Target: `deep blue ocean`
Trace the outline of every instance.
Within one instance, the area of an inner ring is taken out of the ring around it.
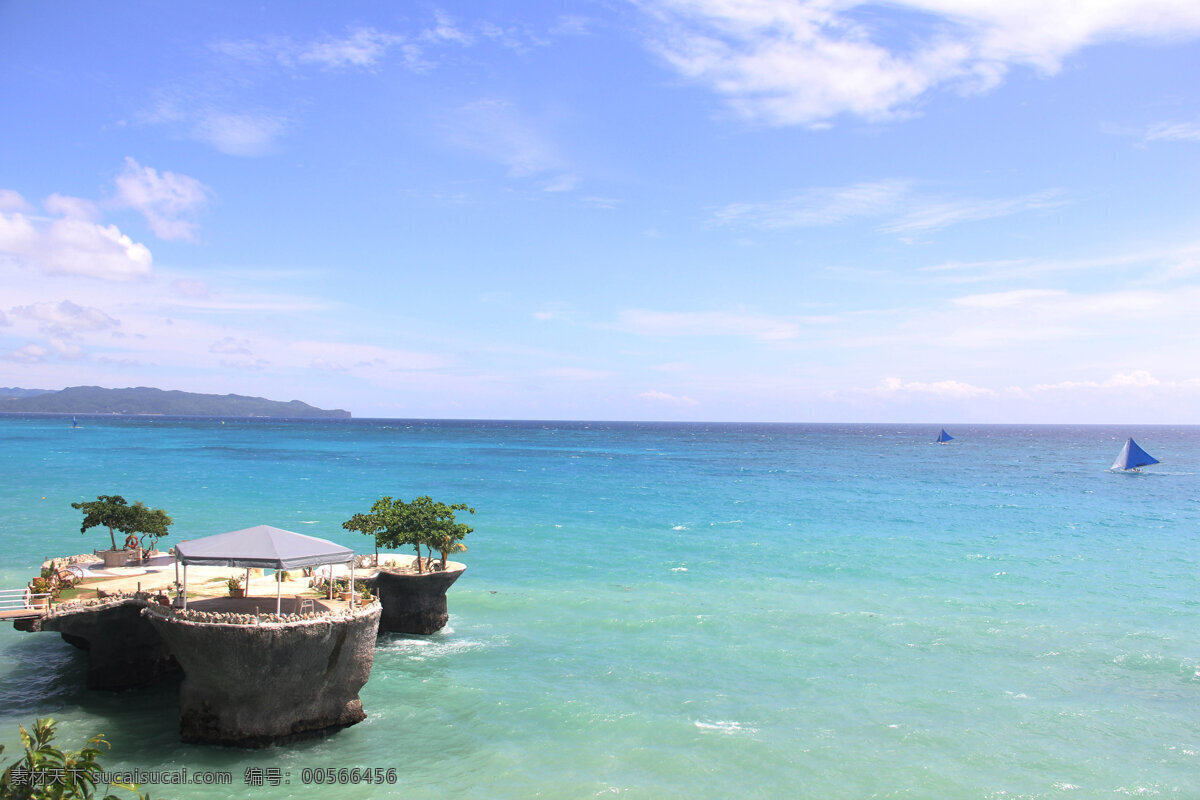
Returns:
[[[14,757],[16,724],[48,715],[60,720],[60,743],[75,747],[101,731],[114,743],[105,763],[113,768],[230,770],[235,788],[146,786],[155,798],[411,797],[416,798],[1017,798],[1200,797],[1200,427],[947,426],[955,441],[936,445],[937,426],[398,421],[299,421],[86,417],[72,430],[69,417],[0,417],[0,588],[20,588],[46,557],[101,549],[107,532],[79,533],[80,514],[69,503],[114,493],[164,509],[175,519],[169,543],[265,523],[372,551],[370,542],[340,525],[382,495],[467,502],[476,508],[464,575],[449,593],[451,624],[435,637],[382,636],[362,698],[368,721],[323,739],[252,752],[179,743],[175,684],[111,695],[83,689],[84,655],[53,635],[0,630],[0,763]],[[310,767],[395,768],[397,786],[311,786],[300,781]],[[1163,462],[1133,476],[1106,471],[1129,435]],[[246,768],[278,769],[291,783],[246,787]]]

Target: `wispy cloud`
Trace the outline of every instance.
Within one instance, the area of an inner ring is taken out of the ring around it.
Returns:
[[[38,325],[41,332],[57,337],[71,337],[83,332],[97,331],[115,328],[120,325],[119,321],[97,308],[77,305],[69,300],[64,300],[58,303],[46,302],[25,306],[13,307],[10,311],[13,316],[33,321]]]
[[[698,405],[698,401],[686,395],[674,395],[653,389],[637,394],[638,398],[654,403],[673,406],[694,406]]]
[[[765,342],[778,342],[799,338],[804,328],[801,318],[782,318],[739,312],[714,311],[702,312],[670,312],[641,309],[628,309],[619,314],[616,327],[631,333],[653,336],[730,336],[750,338]]]
[[[1184,122],[1182,123],[1159,123],[1151,127],[1144,136],[1145,141],[1167,141],[1200,142],[1200,122]]]
[[[286,117],[276,112],[266,111],[251,111],[233,112],[209,107],[196,114],[191,130],[194,138],[210,145],[224,154],[238,156],[260,156],[272,151],[278,138],[286,132],[289,122]]]
[[[1047,191],[1014,198],[987,200],[957,200],[945,202],[916,203],[914,207],[900,217],[882,226],[884,232],[901,234],[936,231],[955,224],[980,221],[1010,216],[1029,211],[1042,211],[1062,207],[1067,202],[1058,191]]]
[[[544,188],[550,191],[567,191],[575,188],[578,180],[569,170],[567,161],[560,152],[558,147],[545,132],[546,126],[518,109],[511,102],[501,99],[483,99],[460,107],[445,124],[447,141],[505,166],[510,177],[525,178],[550,174],[549,181]]]
[[[741,203],[728,205],[716,212],[714,219],[718,224],[766,229],[777,229],[836,225],[851,219],[878,216],[893,211],[897,205],[911,191],[911,183],[903,180],[884,180],[875,182],[859,183],[844,187],[829,187],[815,188],[775,203]]]
[[[859,183],[843,187],[818,187],[779,201],[729,204],[714,213],[714,222],[721,225],[769,230],[832,226],[859,220],[877,220],[878,230],[885,233],[906,234],[934,231],[960,223],[981,221],[1032,211],[1043,211],[1063,206],[1067,202],[1060,191],[1050,190],[1012,198],[984,199],[938,197],[919,192],[913,180],[891,179]]]
[[[764,124],[820,126],[845,113],[869,120],[884,120],[916,112],[918,101],[935,88],[949,87],[968,92],[984,92],[1000,84],[1013,67],[1030,67],[1045,75],[1057,72],[1065,58],[1087,46],[1103,41],[1137,39],[1177,39],[1200,34],[1200,7],[1188,0],[1124,0],[1087,4],[1036,4],[1031,0],[999,4],[957,0],[902,0],[889,4],[898,13],[894,24],[884,14],[872,14],[868,25],[860,11],[876,4],[860,0],[838,3],[807,0],[643,0],[638,5],[654,23],[649,45],[673,69],[722,95],[736,112]],[[931,21],[922,36],[896,35],[902,20],[918,13]]]

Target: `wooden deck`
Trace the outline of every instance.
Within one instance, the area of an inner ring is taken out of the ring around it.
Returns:
[[[36,619],[44,616],[46,612],[46,608],[27,608],[23,609],[8,609],[0,610],[0,620]]]

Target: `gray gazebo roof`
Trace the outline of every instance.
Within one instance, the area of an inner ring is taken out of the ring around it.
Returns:
[[[330,541],[264,525],[177,543],[175,548],[177,559],[183,564],[256,568],[292,569],[325,564],[344,563],[351,561],[355,555],[353,550]]]

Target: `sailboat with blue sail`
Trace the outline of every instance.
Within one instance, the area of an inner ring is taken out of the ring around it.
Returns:
[[[942,428],[936,440],[937,443],[942,444],[948,443],[954,439],[944,428]]]
[[[72,419],[72,428],[78,428],[80,427],[75,416],[73,416]]]
[[[1157,459],[1150,455],[1131,438],[1129,438],[1112,466],[1110,470],[1139,471],[1139,467],[1160,463]]]

